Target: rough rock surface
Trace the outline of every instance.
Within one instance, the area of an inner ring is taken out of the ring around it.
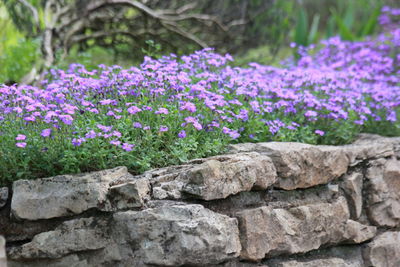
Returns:
[[[14,216],[19,219],[35,220],[59,217],[82,213],[82,212],[92,208],[96,208],[102,210],[110,209],[110,205],[107,196],[110,182],[121,177],[130,175],[127,171],[126,167],[118,167],[113,169],[108,170],[77,175],[66,175],[34,180],[19,180],[13,183],[13,193],[11,205],[11,211]]]
[[[248,143],[235,145],[230,145],[230,152],[240,152],[255,151],[269,156],[274,162],[279,178],[275,186],[287,190],[292,190],[298,188],[306,188],[327,183],[343,175],[347,170],[349,160],[343,150],[337,147],[329,146],[315,146],[301,143],[283,142],[271,142],[269,143],[262,143],[252,144]]]
[[[78,255],[74,254],[72,254],[65,257],[58,259],[45,259],[35,260],[27,262],[20,262],[12,260],[8,260],[8,267],[27,267],[25,266],[34,267],[41,267],[45,266],[58,267],[86,267],[90,266],[87,261],[88,260],[83,259],[83,260],[79,259]]]
[[[330,267],[362,267],[363,265],[355,263],[355,265],[353,262],[347,263],[346,260],[340,258],[334,257],[330,258],[324,259],[319,259],[307,261],[303,261],[293,260],[282,262],[275,265],[273,266],[278,267]]]
[[[163,172],[162,175],[158,175],[153,184],[153,196],[157,199],[178,199],[183,197],[209,200],[222,199],[240,192],[249,191],[254,188],[259,190],[264,189],[273,184],[277,180],[276,170],[273,163],[269,157],[255,153],[239,153],[237,154],[225,155],[192,161],[193,166],[189,168],[184,168],[180,171],[173,170]]]
[[[347,245],[343,246],[331,247],[323,249],[316,250],[305,254],[299,255],[294,255],[281,257],[269,259],[262,262],[266,264],[271,267],[283,266],[290,267],[357,267],[362,267],[366,266],[363,259],[362,254],[361,246]]]
[[[2,236],[0,236],[0,266],[6,266],[6,261],[7,261],[5,249],[5,242],[6,244],[4,237]]]
[[[186,183],[183,188],[183,192],[188,193],[202,199],[207,200],[220,199],[244,191],[250,191],[253,187],[256,189],[266,189],[275,182],[277,177],[275,167],[269,157],[255,153],[239,153],[239,154],[219,156],[212,158],[182,174],[181,177]]]
[[[35,236],[32,241],[19,247],[12,248],[9,254],[10,259],[15,260],[28,260],[44,258],[47,259],[53,259],[60,258],[74,252],[93,250],[95,250],[106,247],[108,242],[106,223],[107,222],[100,219],[90,218],[83,218],[64,222],[63,224],[52,231],[41,233]]]
[[[382,159],[372,162],[366,173],[367,183],[367,211],[368,217],[372,223],[378,226],[385,226],[394,227],[400,225],[400,161],[393,159],[386,161]]]
[[[0,232],[7,240],[8,265],[29,267],[56,266],[80,267],[171,266],[249,267],[300,266],[400,266],[400,155],[400,138],[387,138],[363,134],[354,144],[343,146],[316,146],[294,143],[268,143],[231,145],[232,154],[193,160],[184,165],[167,167],[148,171],[141,175],[131,176],[125,167],[78,175],[65,175],[38,180],[16,181],[9,197],[0,187]]]
[[[8,189],[7,187],[3,187],[1,188],[0,189],[0,208],[4,207],[7,202],[9,193],[8,194]]]
[[[194,265],[205,265],[216,264],[237,257],[241,250],[236,219],[215,213],[207,209],[200,205],[173,205],[154,209],[148,209],[140,212],[130,211],[115,213],[114,218],[113,237],[117,239],[119,243],[126,243],[135,242],[144,263],[151,264],[169,266]]]
[[[355,142],[349,145],[341,146],[345,150],[350,160],[350,165],[355,165],[362,161],[389,157],[398,154],[400,151],[400,138],[396,137],[392,137],[390,138],[372,134],[360,134]]]
[[[352,219],[358,219],[361,215],[362,211],[363,199],[362,195],[363,181],[363,174],[359,172],[355,172],[349,175],[345,175],[341,184],[341,187],[344,191],[347,200],[349,205],[350,214]]]
[[[388,267],[396,267],[400,266],[400,232],[385,232],[375,238],[372,242],[368,243],[364,251],[364,259],[367,265],[365,266]]]
[[[142,207],[144,204],[144,202],[150,198],[149,193],[150,195],[150,182],[146,179],[139,179],[131,181],[121,184],[110,187],[109,198],[113,207],[117,210],[121,210],[125,209]]]
[[[374,227],[367,227],[355,222],[349,221],[349,213],[346,201],[342,196],[336,202],[332,203],[306,205],[288,209],[272,209],[268,207],[262,207],[243,211],[236,214],[239,221],[240,236],[243,247],[241,257],[248,260],[256,261],[264,258],[282,254],[287,254],[302,253],[317,249],[323,245],[334,244],[345,241],[352,243],[359,243],[367,240],[373,237],[376,231]],[[351,224],[351,231],[346,228],[347,224]]]

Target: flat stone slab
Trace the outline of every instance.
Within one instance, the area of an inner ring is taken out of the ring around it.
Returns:
[[[364,259],[367,265],[365,266],[388,267],[395,267],[400,266],[400,232],[386,232],[377,236],[372,242],[368,243],[363,252]]]
[[[395,159],[386,160],[382,159],[371,162],[366,172],[366,195],[365,193],[366,201],[366,207],[369,220],[375,225],[380,226],[395,227],[400,225],[400,161]]]
[[[136,180],[129,181],[125,183],[112,186],[109,190],[109,195],[108,197],[114,210],[121,210],[126,209],[143,207],[146,201],[150,200],[150,183],[148,179],[134,179]]]
[[[64,175],[34,180],[18,180],[13,183],[13,193],[11,205],[11,211],[14,217],[18,219],[34,220],[47,219],[72,215],[81,213],[92,208],[102,210],[106,210],[110,209],[110,204],[107,198],[110,182],[121,177],[131,176],[128,172],[126,167],[117,167],[117,168],[101,171],[76,175]]]
[[[119,212],[114,215],[113,232],[112,236],[119,243],[133,243],[137,244],[138,253],[145,264],[166,266],[197,265],[207,266],[211,264],[217,264],[230,259],[233,259],[239,255],[241,248],[237,224],[237,220],[233,218],[213,212],[200,205],[172,205],[138,212],[134,211]]]
[[[8,198],[9,195],[9,191],[7,187],[3,187],[1,188],[0,189],[0,208],[4,207],[6,205]]]
[[[87,251],[100,249],[106,247],[109,242],[107,235],[107,231],[106,221],[94,218],[84,218],[65,222],[54,230],[41,233],[35,236],[32,241],[22,245],[22,246],[12,248],[9,254],[10,259],[15,260],[49,259],[56,259],[65,256],[74,252]]]
[[[366,226],[354,221],[349,220],[349,213],[346,201],[343,196],[332,203],[313,204],[286,209],[273,209],[269,207],[263,207],[241,211],[236,214],[239,222],[240,235],[242,246],[241,258],[252,261],[256,261],[278,255],[302,253],[317,249],[324,245],[335,244],[342,242],[353,243],[358,243],[363,242],[374,237],[376,233],[376,228],[371,226]]]
[[[363,205],[363,198],[362,194],[363,184],[363,174],[360,172],[355,172],[344,176],[340,185],[343,190],[349,205],[350,214],[352,219],[357,220],[361,216]]]
[[[152,181],[153,195],[154,199],[170,199],[191,198],[207,200],[223,199],[227,197],[244,191],[257,190],[262,190],[267,188],[276,182],[277,176],[275,167],[270,157],[254,152],[252,153],[241,153],[218,156],[202,159],[193,160],[186,165],[175,168],[171,167],[146,173]]]
[[[277,170],[278,176],[277,182],[274,186],[287,190],[293,190],[299,188],[306,188],[327,183],[343,175],[347,170],[349,164],[349,160],[346,154],[340,147],[328,146],[316,146],[307,144],[290,142],[271,142],[267,143],[248,143],[233,145],[230,146],[230,152],[236,153],[254,151],[269,156],[272,160]]]

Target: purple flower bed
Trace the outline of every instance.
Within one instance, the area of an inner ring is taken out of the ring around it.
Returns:
[[[67,70],[52,70],[40,88],[26,85],[0,86],[0,156],[0,185],[19,178],[31,178],[101,169],[122,165],[128,166],[132,172],[138,173],[150,168],[183,162],[191,158],[207,156],[223,152],[227,144],[233,142],[294,141],[318,144],[339,144],[351,142],[359,132],[373,132],[386,135],[400,135],[398,119],[400,100],[400,28],[392,26],[393,22],[382,17],[383,23],[388,26],[385,32],[376,37],[357,42],[342,41],[337,37],[324,41],[316,48],[299,48],[300,57],[299,61],[288,60],[286,69],[250,63],[248,68],[230,67],[229,62],[233,60],[231,56],[215,54],[210,48],[179,58],[174,55],[165,56],[158,60],[146,58],[141,66],[124,69],[118,66],[99,66],[98,70],[88,71],[82,65],[74,64]],[[388,9],[389,14],[398,12]]]

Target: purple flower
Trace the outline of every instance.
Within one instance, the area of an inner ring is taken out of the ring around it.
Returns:
[[[306,117],[315,117],[319,114],[317,112],[310,110],[309,110],[303,115]]]
[[[185,130],[181,130],[178,134],[178,137],[181,138],[185,138],[186,136],[186,131]]]
[[[111,139],[110,144],[117,146],[119,146],[121,143],[121,141],[117,140],[112,140]]]
[[[105,133],[110,132],[112,130],[112,126],[106,126],[99,124],[96,125],[96,126]]]
[[[80,146],[83,142],[87,141],[83,138],[73,138],[72,141],[73,146]]]
[[[112,104],[115,105],[117,101],[110,99],[104,99],[106,100],[101,100],[100,103],[102,105],[108,105]]]
[[[16,146],[20,148],[25,148],[27,144],[28,143],[23,142],[20,142],[16,143]]]
[[[118,131],[114,131],[113,130],[112,135],[116,137],[120,137],[123,135]]]
[[[142,124],[139,122],[135,122],[134,124],[133,122],[133,127],[136,128],[142,128]]]
[[[90,139],[91,139],[95,138],[97,134],[96,133],[96,132],[92,130],[88,132],[85,136],[85,138]]]
[[[166,126],[161,125],[159,129],[159,132],[164,132],[168,131],[168,127]]]
[[[31,115],[32,116],[28,116],[23,119],[26,121],[35,121],[36,119],[36,117]]]
[[[185,120],[187,123],[191,123],[197,130],[201,130],[203,128],[201,124],[198,122],[197,118],[189,116],[190,117],[186,117]]]
[[[16,138],[14,139],[19,141],[23,140],[26,140],[26,136],[22,134],[18,134]]]
[[[186,110],[192,113],[196,112],[196,105],[190,102],[184,102],[183,106],[182,104],[181,107],[178,109],[182,110]]]
[[[73,118],[69,115],[59,115],[60,120],[65,124],[67,125],[71,125],[73,121]]]
[[[124,143],[122,145],[122,149],[123,149],[128,152],[133,150],[134,145],[135,146],[134,144]]]
[[[240,133],[239,135],[238,131],[230,129],[226,127],[223,127],[222,130],[223,133],[229,135],[232,139],[236,139],[240,137]]]
[[[315,133],[321,136],[322,136],[326,133],[324,131],[320,130],[315,130]]]
[[[137,113],[142,111],[141,109],[135,106],[132,106],[127,109],[128,113],[132,114],[133,115]]]
[[[44,137],[49,137],[50,136],[52,131],[50,130],[52,129],[45,129],[41,132],[41,136]]]
[[[164,108],[160,108],[154,113],[157,114],[165,114],[165,115],[169,114],[169,113],[168,109]]]

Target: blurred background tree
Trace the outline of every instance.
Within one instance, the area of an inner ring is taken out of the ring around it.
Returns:
[[[293,51],[289,46],[292,42],[302,46],[307,46],[323,38],[339,35],[344,39],[355,40],[376,33],[378,26],[377,20],[383,5],[400,6],[397,0],[300,0],[296,1],[272,0],[142,0],[138,1],[128,0],[0,0],[0,83],[31,82],[44,70],[54,66],[65,68],[69,63],[76,62],[86,65],[89,69],[94,68],[99,64],[119,64],[125,66],[139,64],[145,55],[156,56],[169,53],[182,54],[206,47],[214,47],[220,52],[228,52],[237,56],[236,64],[244,65],[251,61],[255,61],[266,64],[276,64]]]

